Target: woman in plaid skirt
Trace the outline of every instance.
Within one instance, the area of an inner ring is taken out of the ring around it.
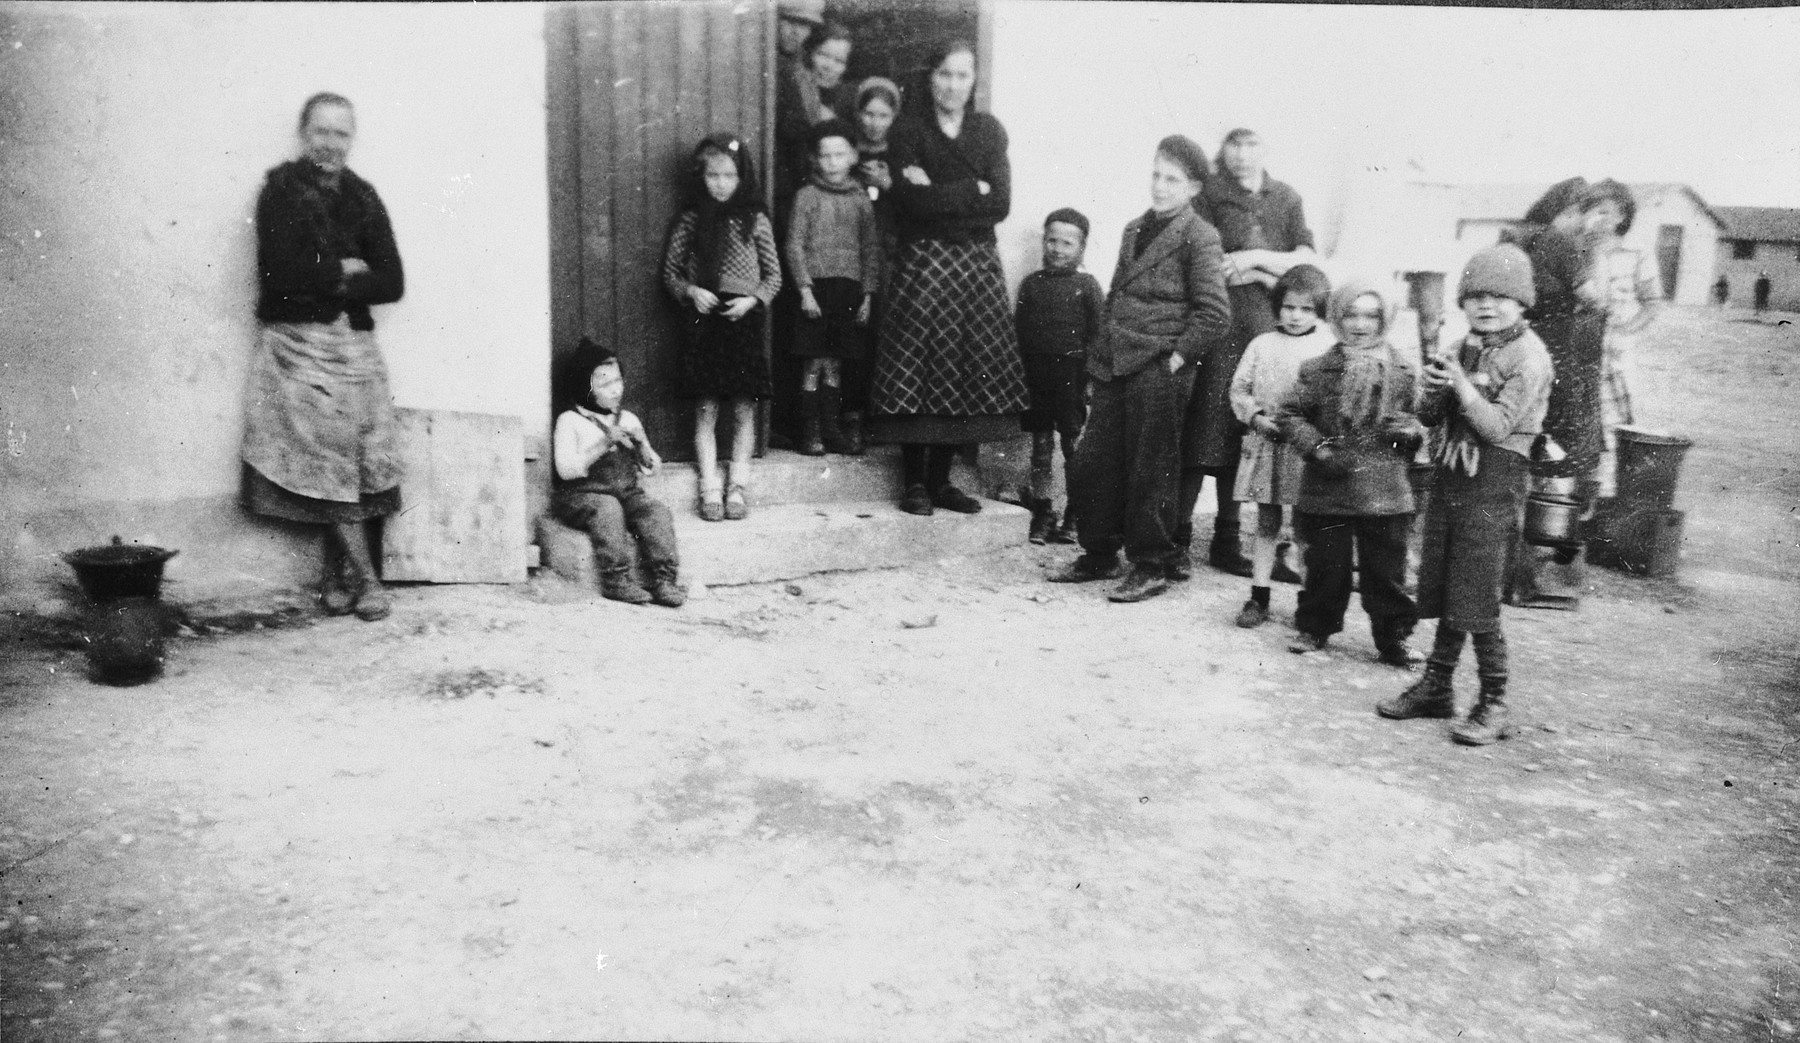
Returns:
[[[906,512],[928,516],[936,507],[968,514],[981,510],[980,501],[949,484],[951,462],[958,446],[1015,436],[1028,401],[1011,307],[997,251],[994,228],[1010,211],[1010,171],[1005,130],[995,117],[968,109],[976,74],[974,48],[960,40],[943,48],[930,63],[931,112],[895,127],[889,152],[899,247],[870,390],[870,438],[903,445],[905,490],[900,505]]]

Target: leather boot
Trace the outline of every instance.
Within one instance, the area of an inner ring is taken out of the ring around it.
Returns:
[[[1056,524],[1056,514],[1051,507],[1051,501],[1046,498],[1035,498],[1027,497],[1024,505],[1032,512],[1028,536],[1028,541],[1034,545],[1044,545],[1048,540],[1049,531]]]
[[[839,412],[841,401],[841,394],[839,388],[828,386],[820,387],[818,404],[823,448],[830,454],[851,455],[847,439],[841,427]]]
[[[677,566],[660,564],[654,567],[651,597],[655,604],[673,608],[682,606],[688,597],[685,586],[679,582]]]
[[[1479,701],[1467,718],[1456,723],[1451,730],[1451,738],[1459,744],[1475,746],[1487,745],[1510,736],[1512,730],[1508,708],[1505,701],[1505,684],[1484,680]]]
[[[1418,680],[1394,697],[1378,702],[1375,708],[1379,716],[1393,720],[1404,720],[1418,718],[1450,719],[1454,713],[1454,693],[1452,672],[1435,663],[1427,663],[1424,673]]]
[[[860,456],[866,452],[866,441],[863,424],[863,413],[849,410],[841,415],[840,422],[844,446],[842,452],[847,455]]]
[[[1053,524],[1047,533],[1047,543],[1066,545],[1078,543],[1078,535],[1076,509],[1071,501],[1063,512],[1060,522]]]
[[[651,593],[643,588],[629,567],[611,570],[603,574],[601,581],[602,593],[604,598],[629,604],[638,605],[649,603],[652,599]]]
[[[801,455],[814,456],[822,456],[825,452],[821,429],[819,392],[815,390],[809,391],[802,390],[800,398],[800,411],[802,419],[802,436],[797,450]]]

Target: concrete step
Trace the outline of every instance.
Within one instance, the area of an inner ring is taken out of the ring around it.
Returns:
[[[987,499],[980,514],[963,515],[940,511],[926,518],[899,511],[892,497],[872,500],[777,504],[753,508],[743,521],[710,523],[668,498],[674,512],[684,581],[708,585],[735,585],[791,579],[822,572],[895,567],[987,553],[1026,542],[1030,515],[1021,508]],[[592,553],[586,535],[545,516],[539,520],[538,539],[544,563],[565,579],[589,589],[598,589]]]
[[[809,457],[785,450],[771,450],[752,464],[747,500],[753,508],[795,504],[856,503],[881,500],[896,502],[902,491],[900,450],[897,446],[873,446],[863,457],[832,455]],[[1014,498],[1029,469],[1030,435],[984,446],[973,469],[959,458],[952,470],[952,483],[978,496]],[[695,509],[699,493],[698,472],[691,463],[670,463],[659,474],[645,481],[646,489],[680,516]]]

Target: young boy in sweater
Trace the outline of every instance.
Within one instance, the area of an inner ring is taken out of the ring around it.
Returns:
[[[1418,616],[1439,620],[1423,677],[1400,694],[1377,704],[1377,714],[1388,719],[1451,718],[1454,714],[1453,675],[1466,637],[1472,634],[1481,696],[1468,717],[1452,726],[1452,739],[1466,745],[1485,745],[1507,736],[1507,648],[1499,617],[1507,548],[1512,544],[1526,497],[1530,452],[1543,426],[1554,370],[1550,354],[1522,316],[1536,302],[1531,263],[1519,248],[1505,243],[1476,253],[1463,270],[1457,295],[1472,330],[1459,348],[1436,355],[1425,367],[1421,420],[1446,425],[1424,521],[1424,544],[1418,588]]]
[[[1050,496],[1057,438],[1059,434],[1066,478],[1086,417],[1086,363],[1089,346],[1100,331],[1106,296],[1095,276],[1079,270],[1090,228],[1088,218],[1073,208],[1061,208],[1047,215],[1043,235],[1043,268],[1026,276],[1020,288],[1015,320],[1031,403],[1020,424],[1034,436],[1027,507],[1033,512],[1029,536],[1031,543],[1074,543],[1075,519],[1071,510],[1064,511],[1060,524]]]

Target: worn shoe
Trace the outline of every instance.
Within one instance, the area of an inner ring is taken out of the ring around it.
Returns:
[[[1078,539],[1078,531],[1073,511],[1069,510],[1062,518],[1059,523],[1051,527],[1047,534],[1047,543],[1061,545],[1071,545],[1076,543]]]
[[[823,441],[821,420],[815,416],[806,418],[803,422],[803,431],[797,451],[800,455],[815,456],[825,455],[826,447]]]
[[[602,594],[604,598],[628,604],[639,605],[650,603],[653,599],[652,594],[643,587],[629,569],[607,574],[602,577]]]
[[[1381,663],[1407,670],[1416,670],[1424,661],[1424,656],[1416,650],[1405,640],[1399,640],[1382,645],[1378,650],[1377,660]]]
[[[1027,541],[1034,545],[1043,545],[1047,543],[1050,531],[1057,523],[1057,514],[1049,505],[1049,500],[1039,500],[1025,504],[1032,512]]]
[[[1260,604],[1253,599],[1245,602],[1236,617],[1236,626],[1247,629],[1256,628],[1268,620],[1269,614],[1267,607]]]
[[[358,618],[367,621],[378,621],[386,618],[390,615],[392,606],[391,597],[378,580],[369,577],[355,596],[354,612]]]
[[[907,487],[906,491],[899,502],[899,506],[902,511],[911,514],[922,516],[931,516],[934,512],[932,499],[923,484],[915,484]]]
[[[953,485],[945,485],[932,495],[933,506],[958,513],[969,514],[979,513],[982,509],[981,502],[958,489]]]
[[[1480,702],[1473,708],[1467,718],[1454,724],[1451,729],[1451,737],[1458,744],[1476,746],[1487,745],[1508,737],[1512,734],[1509,712],[1503,697],[1483,692]]]
[[[1289,651],[1295,654],[1308,654],[1322,651],[1327,647],[1328,638],[1301,631],[1289,643]]]
[[[1252,561],[1242,553],[1241,549],[1233,545],[1214,543],[1209,550],[1208,561],[1212,568],[1236,576],[1248,578],[1252,576]]]
[[[1175,582],[1186,582],[1192,578],[1193,566],[1191,549],[1183,545],[1178,545],[1177,549],[1170,559],[1167,569],[1167,573],[1170,579]]]
[[[351,614],[355,608],[357,588],[353,578],[350,574],[348,560],[343,560],[336,563],[321,584],[320,600],[323,611],[329,615],[340,616]]]
[[[866,441],[863,423],[863,415],[859,412],[846,412],[840,416],[840,429],[844,440],[841,452],[846,455],[859,456],[866,452]]]
[[[1419,718],[1448,719],[1454,716],[1454,690],[1450,674],[1428,665],[1423,676],[1396,696],[1378,702],[1375,708],[1378,715],[1389,720],[1405,720]]]
[[[725,520],[744,520],[748,515],[748,510],[745,487],[738,484],[732,484],[726,492],[723,504],[723,512]]]
[[[704,521],[715,522],[724,520],[725,513],[721,490],[717,489],[702,490],[699,505],[699,515]]]
[[[1060,583],[1081,583],[1117,578],[1120,573],[1120,565],[1116,556],[1100,557],[1084,553],[1059,570],[1050,574],[1046,577],[1048,581]]]
[[[843,423],[841,417],[827,416],[821,418],[821,432],[823,448],[827,453],[839,455],[859,455],[860,449],[854,448]]]
[[[673,568],[659,568],[655,572],[650,596],[653,602],[661,606],[675,608],[681,607],[687,599],[687,589],[678,580],[678,572]]]
[[[1108,594],[1108,600],[1119,603],[1134,603],[1146,600],[1164,593],[1170,587],[1170,582],[1164,570],[1134,565],[1117,588]]]

